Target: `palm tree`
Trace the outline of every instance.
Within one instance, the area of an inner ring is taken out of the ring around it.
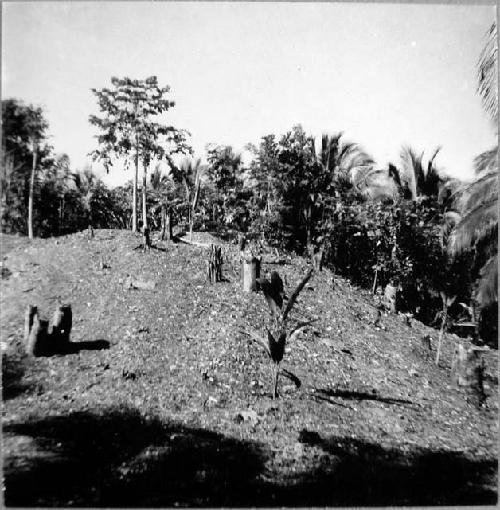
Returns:
[[[450,244],[450,251],[453,256],[473,249],[483,251],[483,257],[488,259],[481,270],[481,278],[478,286],[476,298],[480,306],[487,306],[497,301],[497,288],[498,274],[497,261],[498,203],[498,150],[480,154],[475,160],[476,177],[473,182],[465,186],[460,190],[456,199],[456,205],[462,216],[453,233]]]
[[[332,182],[337,190],[343,194],[353,192],[364,200],[390,200],[395,201],[399,196],[399,188],[396,181],[393,177],[393,172],[398,170],[391,164],[388,169],[375,169],[375,161],[359,144],[351,142],[345,142],[341,140],[343,133],[338,133],[332,136],[322,134],[321,149],[316,158],[325,171],[332,175]]]
[[[194,159],[184,158],[179,166],[171,164],[172,176],[174,180],[184,186],[186,201],[189,207],[188,212],[188,219],[190,238],[192,238],[192,234],[194,221],[194,215],[198,201],[201,182],[201,178],[206,168],[201,163],[201,159],[199,158]]]
[[[338,187],[345,190],[354,186],[358,183],[363,173],[373,168],[374,162],[373,158],[365,152],[359,144],[352,142],[348,142],[341,140],[344,133],[340,132],[333,135],[323,134],[321,141],[321,148],[316,157],[324,171],[330,175],[331,182]]]
[[[73,174],[73,178],[76,189],[81,197],[83,207],[87,215],[89,224],[92,225],[93,216],[92,211],[92,200],[96,187],[101,184],[101,180],[92,170],[88,165],[81,171]]]
[[[162,172],[159,164],[158,163],[150,176],[150,189],[155,193],[160,193],[167,187],[169,180],[167,175]]]
[[[424,151],[419,154],[415,149],[407,145],[402,147],[400,155],[401,165],[400,169],[390,164],[389,173],[399,188],[402,196],[415,201],[422,197],[438,197],[441,186],[445,183],[447,179],[440,175],[439,171],[435,165],[435,159],[441,148],[440,146],[436,148],[426,163],[424,160]]]
[[[170,241],[172,238],[172,209],[177,203],[173,196],[173,182],[169,175],[163,173],[158,163],[150,176],[150,193],[153,203],[151,210],[153,217],[154,222],[156,217],[159,212],[160,218],[161,230],[160,239],[164,241]],[[174,162],[169,158],[167,160],[170,165],[170,169],[174,168]]]
[[[355,186],[359,196],[364,200],[375,201],[389,201],[396,202],[400,197],[400,185],[398,185],[399,174],[393,175],[395,168],[391,163],[387,169],[366,168],[362,171],[358,172]]]
[[[474,181],[461,189],[456,200],[457,208],[462,214],[462,218],[456,227],[451,238],[450,249],[453,256],[470,250],[481,251],[483,256],[486,260],[480,271],[480,278],[476,295],[476,299],[482,308],[496,303],[498,299],[498,250],[497,246],[498,228],[498,145],[490,150],[484,152],[475,158],[474,163],[476,177]],[[478,91],[481,96],[485,109],[496,125],[498,121],[498,100],[496,92],[496,81],[498,64],[497,33],[496,23],[493,23],[488,33],[488,37],[478,63]]]

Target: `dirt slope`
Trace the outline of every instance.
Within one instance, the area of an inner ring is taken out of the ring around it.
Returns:
[[[205,282],[205,248],[181,243],[166,247],[160,243],[147,254],[136,248],[142,239],[127,232],[99,230],[91,242],[82,234],[27,243],[21,238],[4,237],[1,307],[3,366],[3,445],[7,505],[129,506],[376,505],[492,504],[496,501],[498,413],[496,351],[488,354],[488,405],[480,410],[467,402],[463,391],[451,386],[449,370],[455,335],[445,337],[442,367],[437,368],[421,343],[422,336],[429,333],[436,342],[437,332],[415,321],[410,328],[399,315],[384,318],[384,330],[373,327],[376,314],[371,295],[324,271],[312,278],[291,315],[296,319],[319,319],[289,347],[282,365],[302,381],[299,388],[289,378],[280,378],[281,399],[273,401],[270,395],[270,366],[263,353],[246,333],[250,327],[262,330],[269,315],[262,295],[240,291],[234,248],[226,248],[225,281],[211,286]],[[58,299],[73,304],[73,342],[81,342],[72,354],[30,359],[20,355],[24,308],[32,302],[49,318]],[[285,265],[264,264],[264,273],[277,268],[290,292],[306,271],[305,263],[298,258]],[[153,290],[130,290],[125,285],[128,274],[157,283]]]

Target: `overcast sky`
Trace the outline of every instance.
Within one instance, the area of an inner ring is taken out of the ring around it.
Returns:
[[[64,2],[2,3],[2,98],[13,97],[44,106],[50,126],[51,142],[58,152],[68,153],[75,168],[84,166],[87,154],[95,147],[95,129],[88,122],[89,113],[95,113],[96,101],[90,89],[109,86],[111,76],[142,78],[157,74],[161,85],[170,84],[176,105],[168,114],[169,122],[192,133],[191,143],[200,157],[209,142],[233,145],[237,150],[269,133],[282,134],[299,122],[314,135],[344,131],[346,139],[360,142],[381,167],[397,159],[402,143],[430,152],[438,145],[444,146],[437,161],[451,176],[470,177],[473,157],[496,143],[495,129],[483,111],[476,89],[476,65],[488,29],[495,16],[494,6],[339,3]],[[105,181],[116,184],[132,176],[117,167]]]

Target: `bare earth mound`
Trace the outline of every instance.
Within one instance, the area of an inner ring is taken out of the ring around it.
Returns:
[[[477,410],[450,381],[451,352],[457,336],[445,336],[442,366],[438,369],[420,339],[428,333],[436,340],[437,332],[415,321],[410,328],[399,315],[383,318],[384,329],[375,328],[376,309],[370,295],[327,271],[317,274],[302,293],[292,315],[297,319],[319,319],[289,346],[282,365],[301,381],[281,377],[279,400],[271,399],[270,366],[264,354],[246,333],[250,327],[262,329],[269,314],[262,294],[241,292],[236,257],[228,247],[223,270],[225,282],[209,285],[205,277],[206,248],[179,243],[167,246],[159,243],[148,253],[137,249],[142,239],[128,232],[99,230],[92,241],[81,234],[29,243],[3,236],[2,292],[3,442],[6,504],[12,506],[247,506],[422,505],[495,504],[497,497],[497,401],[496,351],[487,356],[487,406]],[[23,316],[27,303],[36,304],[48,320],[58,300],[73,304],[72,342],[77,343],[71,354],[31,359],[22,355]],[[277,269],[284,278],[288,291],[296,285],[307,269],[299,258],[286,266],[264,265],[264,273]],[[129,289],[128,276],[155,283],[151,290]]]

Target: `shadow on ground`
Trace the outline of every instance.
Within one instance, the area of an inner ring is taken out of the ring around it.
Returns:
[[[327,455],[312,472],[306,474],[296,488],[299,503],[307,504],[306,498],[301,498],[300,494],[314,494],[313,501],[315,506],[335,505],[342,506],[388,506],[399,505],[424,506],[447,505],[474,505],[495,504],[497,500],[497,477],[498,463],[496,458],[477,460],[467,458],[462,452],[446,451],[434,451],[422,448],[401,449],[384,447],[378,444],[349,438],[332,436],[318,441],[311,435],[313,445],[322,449]]]
[[[374,389],[371,393],[347,390],[333,389],[316,389],[315,392],[318,396],[329,398],[339,398],[347,400],[355,400],[359,401],[366,400],[377,401],[389,404],[412,404],[410,400],[380,396]]]
[[[88,341],[70,342],[65,345],[64,348],[57,352],[56,354],[69,354],[78,353],[83,350],[101,350],[110,348],[110,342],[102,339],[97,339],[99,340]]]
[[[300,456],[296,461],[298,475],[286,474],[286,481],[271,477],[265,466],[269,453],[260,443],[235,439],[213,432],[176,423],[165,423],[153,417],[146,419],[133,409],[105,409],[99,413],[82,412],[35,421],[4,426],[4,444],[12,444],[17,437],[34,441],[29,448],[14,450],[4,461],[7,506],[104,506],[108,507],[235,506],[355,506],[492,504],[496,502],[495,480],[496,460],[473,461],[456,452],[388,449],[376,444],[339,437],[322,438],[314,433],[302,434],[305,451],[311,446],[322,451],[317,465],[313,470],[301,471]],[[307,444],[307,437],[314,438],[313,444]]]
[[[5,498],[7,506],[116,506],[123,507],[146,506],[173,506],[177,503],[192,506],[242,504],[251,500],[263,457],[257,445],[233,439],[205,430],[187,427],[177,423],[164,423],[155,418],[144,419],[135,409],[107,409],[100,413],[81,412],[31,422],[5,425],[3,431],[5,438],[11,434],[33,438],[33,445],[19,456],[13,455],[4,460]]]
[[[12,354],[2,353],[2,399],[3,401],[14,398],[23,393],[33,390],[33,386],[25,383],[23,379],[30,362],[26,356],[22,356],[16,353]]]

